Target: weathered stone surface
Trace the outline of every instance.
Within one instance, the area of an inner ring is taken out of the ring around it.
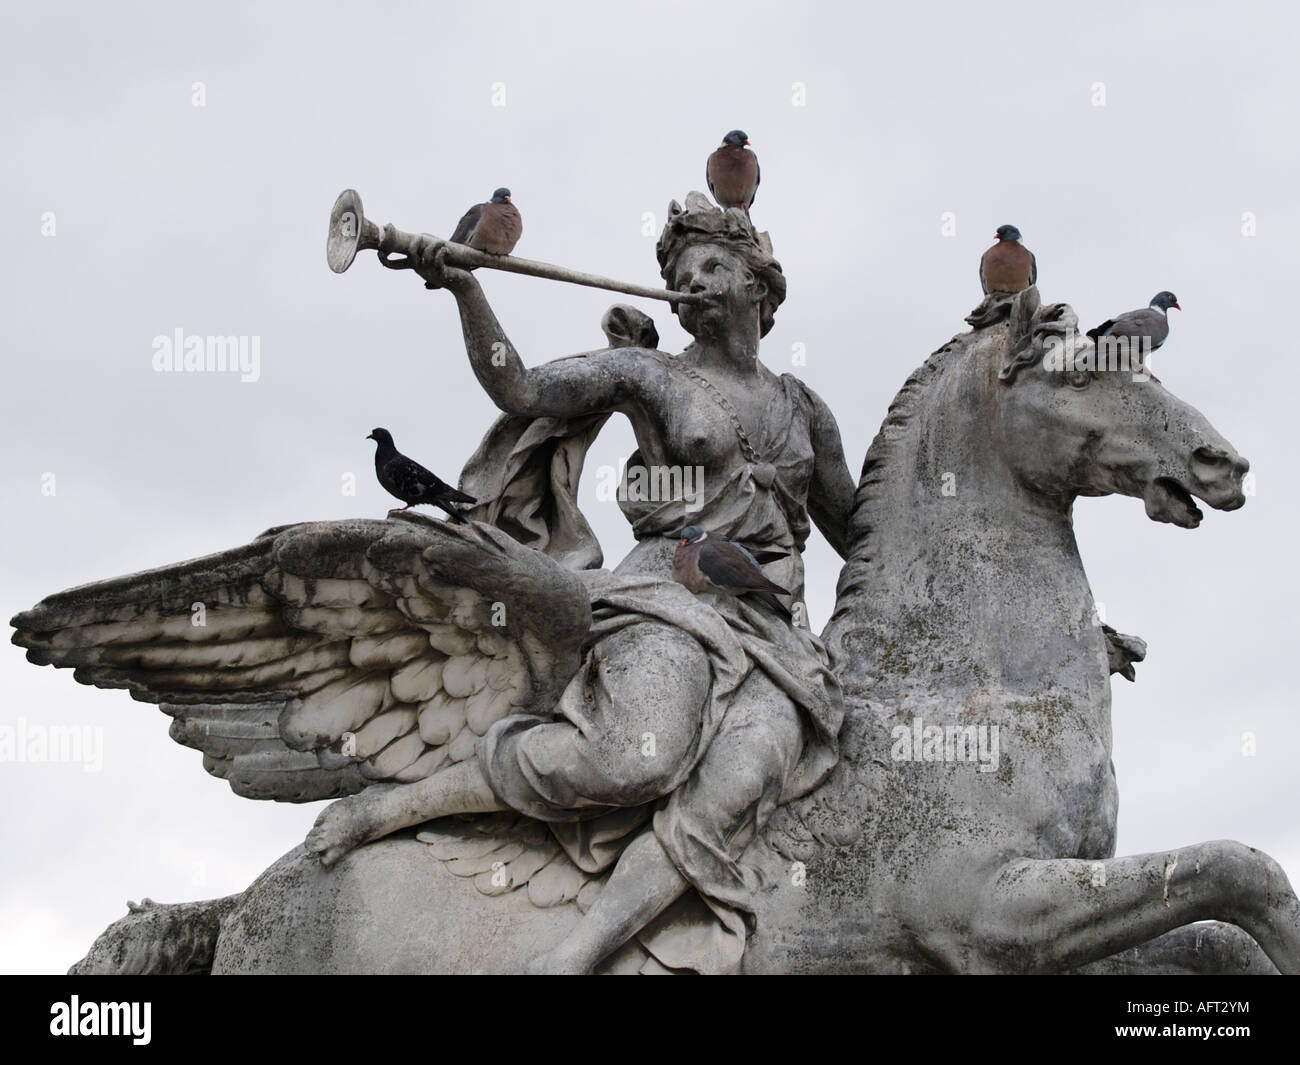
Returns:
[[[462,478],[478,501],[468,528],[418,521],[320,523],[274,531],[238,551],[56,596],[14,621],[33,660],[77,667],[80,681],[129,688],[175,715],[174,733],[245,794],[294,799],[358,791],[328,807],[310,836],[237,899],[141,925],[143,945],[129,947],[131,924],[107,935],[103,965],[200,965],[207,949],[214,972],[494,972],[541,971],[957,972],[1300,971],[1300,901],[1273,859],[1233,840],[1115,858],[1117,793],[1111,756],[1109,674],[1131,677],[1146,644],[1100,623],[1074,539],[1071,506],[1080,494],[1141,497],[1151,519],[1193,529],[1202,519],[1194,497],[1221,511],[1240,507],[1246,463],[1200,414],[1149,378],[1097,368],[1068,305],[1042,305],[1037,289],[986,298],[968,320],[975,328],[936,351],[899,391],[854,488],[828,407],[801,383],[762,368],[757,348],[786,292],[770,239],[694,194],[672,210],[657,252],[665,281],[698,298],[675,309],[696,342],[678,357],[644,347],[658,332],[629,310],[605,316],[609,348],[528,368],[508,340],[476,280],[426,240],[407,249],[417,275],[457,298],[471,367],[502,412]],[[846,560],[824,643],[772,610],[730,597],[695,597],[670,579],[673,535],[686,523],[777,556],[768,572],[802,608],[802,549],[813,521]],[[614,411],[632,419],[640,447],[628,470],[700,468],[701,493],[620,499],[639,544],[610,574],[575,499],[589,442]],[[214,605],[211,629],[189,628],[190,604],[205,595]]]
[[[139,904],[128,903],[129,914],[115,922],[99,936],[86,956],[69,969],[69,975],[188,975],[210,973],[223,917],[232,911],[241,896],[232,895],[220,899],[176,904],[160,904],[146,898]]]
[[[212,967],[213,974],[421,974],[518,972],[537,954],[554,947],[576,924],[580,915],[575,904],[543,909],[530,901],[527,891],[515,891],[498,898],[487,898],[470,879],[451,875],[427,845],[407,831],[361,848],[327,870],[301,847],[289,852],[254,882],[225,916]],[[633,972],[647,963],[647,955],[634,942],[606,962],[602,972]]]
[[[557,911],[538,909],[520,891],[505,899],[487,899],[467,880],[447,874],[428,846],[403,833],[355,851],[329,870],[299,847],[284,856],[251,885],[224,924],[213,967],[213,973],[367,973],[490,972],[504,964],[511,969],[521,969],[533,950],[550,949],[579,917],[569,906]]]

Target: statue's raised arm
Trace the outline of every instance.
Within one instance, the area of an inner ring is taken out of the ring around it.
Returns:
[[[578,365],[562,360],[529,370],[507,336],[476,279],[469,271],[447,264],[445,244],[433,237],[422,237],[414,254],[416,271],[431,288],[445,288],[455,296],[461,319],[466,350],[476,377],[494,403],[505,413],[534,417],[573,417],[598,411],[618,411],[635,400],[643,383],[637,371],[642,362],[621,351],[592,352],[590,365]]]

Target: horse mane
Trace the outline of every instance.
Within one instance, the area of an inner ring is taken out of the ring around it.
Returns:
[[[880,491],[893,467],[899,440],[934,382],[948,370],[957,352],[964,351],[970,338],[979,335],[975,332],[958,335],[930,354],[920,366],[910,374],[891,402],[879,430],[866,452],[850,519],[850,542],[854,545],[848,561],[868,561],[874,554],[872,539],[879,524],[871,518],[872,509],[881,499]]]
[[[897,457],[898,442],[932,386],[972,344],[986,340],[986,330],[1005,320],[1009,325],[1005,341],[1010,357],[999,376],[1006,385],[1013,384],[1018,372],[1043,358],[1048,337],[1067,338],[1077,327],[1077,318],[1068,304],[1041,305],[1036,286],[1014,296],[991,294],[965,319],[974,327],[971,332],[957,335],[931,354],[906,380],[890,404],[880,428],[866,453],[850,520],[851,562],[868,562],[875,556],[874,536],[881,523],[872,519],[874,508],[882,502],[882,490]]]

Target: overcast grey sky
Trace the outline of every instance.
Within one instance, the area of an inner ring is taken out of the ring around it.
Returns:
[[[1070,302],[1089,325],[1172,288],[1184,307],[1157,362],[1166,387],[1199,408],[1253,465],[1258,493],[1236,514],[1210,513],[1196,532],[1148,522],[1135,498],[1080,500],[1075,526],[1093,589],[1113,624],[1150,642],[1136,685],[1114,681],[1114,756],[1121,795],[1120,854],[1228,837],[1265,849],[1300,876],[1295,706],[1296,360],[1290,351],[1297,243],[1295,7],[1279,4],[736,3],[612,4],[5,3],[0,130],[4,145],[5,432],[0,607],[4,619],[59,589],[240,545],[273,524],[384,513],[392,502],[373,481],[371,427],[387,425],[405,450],[453,480],[495,413],[467,366],[453,300],[364,256],[340,278],[323,261],[328,210],[341,188],[356,187],[375,219],[447,236],[466,206],[508,184],[526,222],[520,255],[655,284],[654,240],[669,200],[703,186],[704,159],[729,128],[745,128],[763,164],[754,222],[770,232],[790,287],[762,356],[779,373],[803,344],[802,376],[836,412],[854,475],[890,400],[909,372],[957,331],[979,298],[976,265],[997,224],[1014,222],[1037,257],[1043,299]],[[167,736],[167,718],[123,693],[85,689],[6,644],[0,650],[0,726],[71,724],[103,728],[103,766],[0,763],[0,971],[64,971],[132,898],[179,901],[237,892],[304,835],[319,809],[240,800]],[[538,280],[479,273],[501,321],[529,364],[600,345],[599,317],[616,296]],[[153,372],[153,339],[174,332],[259,336],[261,378]],[[633,543],[617,505],[595,500],[595,470],[632,450],[631,430],[615,419],[589,457],[581,504],[614,561]],[[839,561],[817,535],[806,558],[814,628],[830,615]],[[640,300],[672,352],[686,341],[665,305]],[[340,492],[347,472],[359,477],[356,497]]]

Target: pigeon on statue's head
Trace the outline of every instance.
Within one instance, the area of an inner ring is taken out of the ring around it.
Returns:
[[[747,212],[754,201],[760,178],[760,169],[755,153],[746,148],[750,143],[746,133],[740,130],[732,130],[725,136],[721,145],[709,156],[706,167],[706,178],[709,190],[719,205],[725,208],[738,207]]]

